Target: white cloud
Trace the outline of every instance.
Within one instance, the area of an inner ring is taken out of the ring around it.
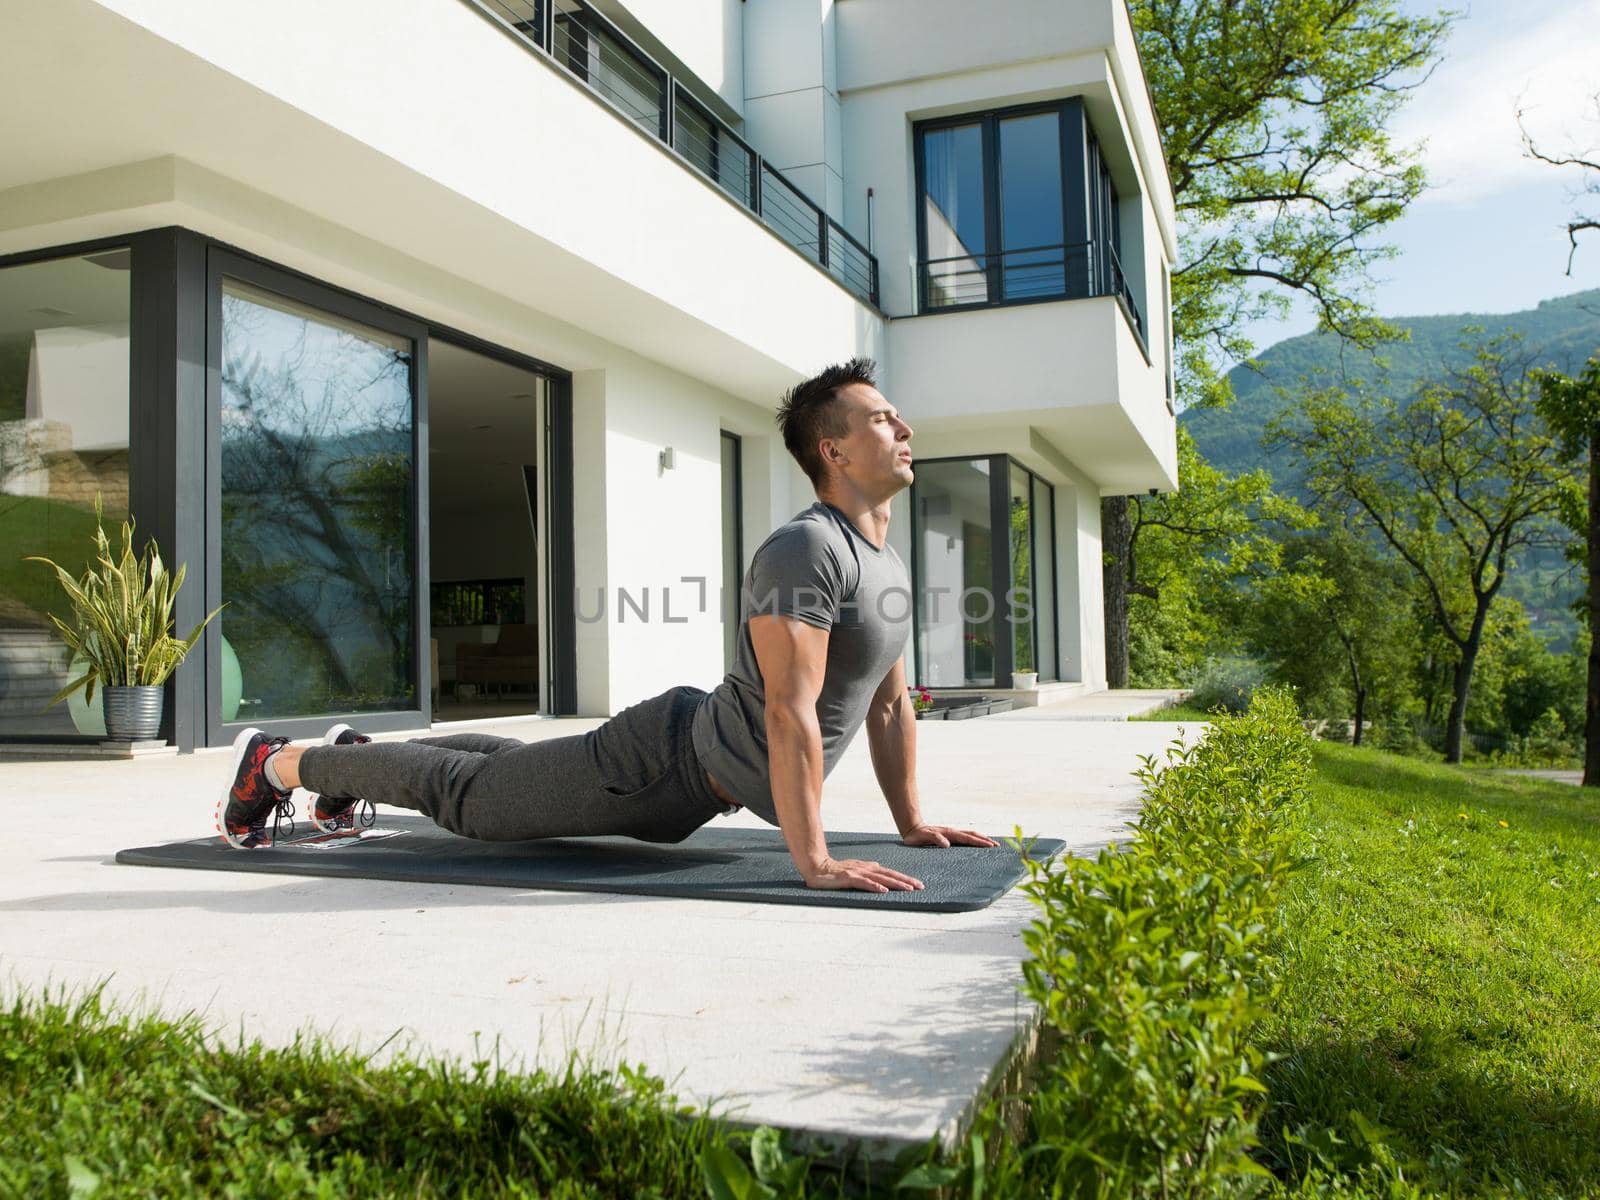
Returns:
[[[1426,140],[1425,158],[1431,185],[1425,203],[1476,203],[1498,193],[1533,183],[1554,186],[1555,170],[1524,156],[1515,116],[1520,97],[1530,131],[1543,149],[1593,148],[1600,135],[1593,97],[1600,88],[1600,0],[1527,4],[1493,0],[1479,0],[1453,31],[1444,61],[1397,118],[1392,131],[1401,145]]]

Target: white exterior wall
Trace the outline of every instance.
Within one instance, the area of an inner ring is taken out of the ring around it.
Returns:
[[[745,135],[758,152],[859,239],[865,226],[845,221],[845,187],[842,120],[838,81],[835,0],[756,0],[745,11]]]

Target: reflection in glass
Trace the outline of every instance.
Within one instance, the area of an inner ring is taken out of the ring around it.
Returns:
[[[1064,231],[1060,119],[1057,112],[1046,112],[999,121],[999,173],[1002,244],[1002,298],[1009,300],[1061,294],[1065,288]]]
[[[67,701],[47,709],[45,704],[74,676],[49,616],[70,619],[70,608],[53,572],[41,564],[22,561],[26,555],[49,556],[77,577],[93,559],[94,497],[103,496],[105,525],[115,545],[117,525],[128,516],[130,251],[111,250],[0,269],[0,736],[74,736],[93,732],[76,728]]]
[[[221,517],[223,631],[240,659],[244,696],[240,721],[417,707],[414,603],[412,343],[231,280],[225,282],[222,302]]]
[[[1031,500],[1030,477],[1027,471],[1013,464],[1010,468],[1008,513],[1010,561],[1009,613],[1011,620],[1013,671],[1036,671],[1033,628],[1034,606]]]
[[[989,297],[981,124],[973,124],[924,131],[923,136],[925,190],[926,253],[928,264],[928,306],[933,307],[987,302]]]
[[[993,596],[993,540],[988,459],[919,463],[913,490],[913,533],[917,557],[920,610],[918,632],[918,681],[931,686],[993,685],[995,681],[995,635],[1004,597]]]
[[[1041,681],[1058,679],[1056,637],[1054,488],[1036,476],[1032,481],[1034,530],[1033,541],[1035,560],[1035,626],[1038,648],[1037,664]]]

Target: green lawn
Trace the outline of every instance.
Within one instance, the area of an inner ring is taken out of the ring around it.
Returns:
[[[1600,1195],[1600,795],[1573,786],[1434,765],[1378,752],[1319,743],[1309,830],[1315,864],[1302,874],[1288,897],[1283,990],[1265,1041],[1288,1055],[1270,1070],[1270,1104],[1262,1132],[1269,1164],[1284,1170],[1283,1132],[1299,1127],[1328,1164],[1350,1166],[1375,1158],[1363,1121],[1410,1178],[1446,1193]]]
[[[481,1062],[459,1066],[411,1061],[373,1067],[354,1055],[307,1042],[285,1050],[220,1045],[203,1037],[196,1021],[130,1020],[104,1010],[93,995],[67,1004],[30,998],[0,1012],[0,1196],[408,1196],[704,1197],[702,1154],[736,1140],[705,1116],[684,1117],[658,1080],[627,1068],[615,1073],[583,1069],[576,1061],[554,1076],[500,1071],[488,1046]]]
[[[1600,1197],[1600,797],[1579,787],[1424,763],[1370,750],[1318,743],[1304,827],[1308,864],[1290,883],[1279,955],[1282,983],[1258,1042],[1280,1058],[1269,1064],[1257,1159],[1274,1173],[1270,1195]],[[207,1043],[193,1022],[127,1021],[90,1003],[76,1006],[34,998],[0,1011],[0,1197],[88,1195],[405,1195],[706,1196],[705,1163],[751,1162],[749,1140],[706,1116],[685,1116],[658,1082],[639,1072],[517,1076],[487,1062],[459,1067],[406,1061],[380,1068],[312,1043],[281,1051]],[[818,1170],[777,1195],[835,1193],[837,1178]],[[968,1150],[949,1173],[962,1196],[978,1171]],[[880,1188],[874,1195],[930,1195]]]
[[[1189,706],[1183,703],[1179,703],[1128,719],[1136,721],[1179,722],[1202,724],[1213,721],[1214,717],[1200,709]]]

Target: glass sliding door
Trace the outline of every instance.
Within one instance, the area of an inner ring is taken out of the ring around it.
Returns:
[[[916,645],[918,681],[930,687],[992,686],[996,683],[995,646],[1003,615],[1003,597],[995,597],[993,587],[995,532],[990,497],[990,462],[986,459],[919,462],[912,495],[914,554],[919,605]]]
[[[49,700],[75,676],[50,617],[71,621],[70,607],[53,571],[42,564],[24,561],[25,556],[48,556],[78,578],[94,560],[95,503],[98,496],[114,553],[118,546],[118,527],[129,513],[130,250],[114,249],[0,268],[0,737],[44,738],[104,735],[103,717],[80,698],[47,708]]]
[[[1057,651],[1057,622],[1054,507],[1054,487],[1035,475],[1032,479],[1033,503],[1034,623],[1036,644],[1038,651],[1036,662],[1041,682],[1058,680]]]
[[[974,458],[921,460],[912,489],[913,585],[917,592],[916,669],[918,682],[931,687],[1012,687],[1011,671],[1037,671],[1042,682],[1059,679],[1053,487],[1024,466],[1003,456]]]
[[[237,662],[238,714],[223,711],[222,721],[251,721],[418,709],[415,409],[416,343],[411,340],[233,278],[224,278],[221,287],[220,414],[220,585],[224,694],[232,657]]]
[[[1008,517],[1010,578],[1007,608],[1011,626],[1013,671],[1035,671],[1034,600],[1032,497],[1029,472],[1013,463],[1009,469]]]

